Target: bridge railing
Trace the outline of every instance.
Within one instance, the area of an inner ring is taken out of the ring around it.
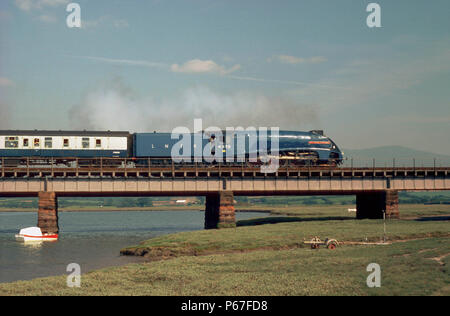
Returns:
[[[386,160],[347,158],[340,167],[332,164],[309,165],[290,160],[281,161],[276,173],[264,174],[261,170],[262,162],[253,163],[249,161],[229,163],[221,162],[217,163],[191,162],[175,163],[168,159],[147,158],[143,159],[123,158],[54,158],[31,157],[19,158],[0,157],[0,177],[49,177],[108,176],[131,177],[135,176],[158,177],[193,177],[240,176],[244,177],[253,176],[289,176],[306,177],[340,176],[344,177],[353,176],[393,177],[398,176],[428,176],[433,174],[437,176],[447,176],[450,164],[442,160],[435,159],[429,160],[410,158]]]
[[[146,168],[149,166],[169,166],[174,165],[174,167],[220,166],[242,166],[247,167],[263,165],[262,161],[252,162],[247,159],[245,161],[221,162],[199,162],[197,161],[173,163],[170,158],[103,158],[105,157],[91,158],[65,157],[64,158],[54,157],[0,157],[0,167],[17,167],[21,168],[28,167],[45,167],[94,168],[107,167],[114,168]],[[450,165],[450,159],[403,157],[399,157],[378,159],[363,157],[346,157],[338,166],[349,168],[353,167],[358,168],[374,168],[421,167],[442,167]],[[303,167],[314,167],[335,166],[335,161],[333,158],[326,161],[313,162],[306,159],[283,159],[278,162],[281,166]]]
[[[448,166],[450,165],[450,159],[428,158],[424,158],[406,157],[398,156],[400,157],[388,158],[372,158],[350,157],[343,160],[342,167],[346,167],[349,168],[353,167],[358,168],[390,168],[394,169],[399,168],[425,168],[436,167],[438,168]]]

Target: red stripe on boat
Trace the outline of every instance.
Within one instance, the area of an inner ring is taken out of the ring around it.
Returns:
[[[58,235],[51,235],[39,236],[23,235],[24,237],[35,238],[58,238]]]

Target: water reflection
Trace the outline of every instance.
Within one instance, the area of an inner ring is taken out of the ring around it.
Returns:
[[[15,239],[20,243],[22,243],[24,247],[28,248],[37,249],[41,247],[42,247],[43,241],[27,241],[19,240]],[[52,241],[55,242],[57,241]]]

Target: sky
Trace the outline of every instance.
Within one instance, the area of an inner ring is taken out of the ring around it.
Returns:
[[[203,127],[275,127],[292,130],[323,129],[340,147],[356,149],[393,145],[399,145],[442,154],[450,154],[450,2],[446,0],[378,0],[381,10],[381,28],[368,28],[366,21],[368,16],[367,5],[374,1],[354,0],[289,1],[243,0],[78,0],[81,10],[81,28],[69,28],[66,23],[68,0],[1,0],[0,5],[0,129],[57,129],[125,130],[133,132],[169,131],[178,126],[186,126],[192,129],[194,119],[203,119]]]

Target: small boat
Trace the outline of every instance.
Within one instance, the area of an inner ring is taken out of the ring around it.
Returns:
[[[58,234],[54,233],[44,233],[44,235],[39,227],[27,227],[29,228],[24,228],[20,230],[19,234],[16,234],[15,237],[20,240],[22,240],[26,242],[31,241],[56,241],[58,238]]]

